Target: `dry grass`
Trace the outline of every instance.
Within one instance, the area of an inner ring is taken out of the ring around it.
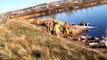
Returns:
[[[41,26],[33,25],[29,24],[29,23],[18,20],[12,20],[14,21],[9,21],[9,22],[4,24],[0,26],[0,59],[9,60],[106,60],[106,58],[101,54],[100,54],[97,52],[90,49],[87,49],[78,45],[65,40],[62,38],[58,38],[54,36],[52,36],[47,33],[45,28]],[[34,28],[35,26],[35,30],[31,30]]]

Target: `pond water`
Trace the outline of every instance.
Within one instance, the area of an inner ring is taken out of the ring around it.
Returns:
[[[95,37],[99,37],[99,38],[105,35],[105,30],[107,27],[107,4],[103,5],[101,5],[93,7],[92,7],[81,9],[74,10],[60,13],[50,15],[46,16],[39,17],[42,18],[47,19],[52,17],[53,18],[54,18],[59,21],[65,22],[65,21],[69,23],[71,25],[73,23],[78,24],[82,22],[86,22],[91,23],[91,24],[96,26],[96,27],[92,29],[88,32],[83,35],[90,35]]]

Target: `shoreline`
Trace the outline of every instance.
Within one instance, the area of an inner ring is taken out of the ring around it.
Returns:
[[[65,12],[65,11],[70,11],[70,10],[77,10],[77,9],[81,9],[81,8],[88,8],[88,7],[93,7],[94,6],[102,5],[107,3],[107,0],[100,0],[100,1],[89,1],[89,2],[84,2],[84,3],[75,3],[74,5],[73,3],[70,3],[66,1],[60,1],[64,3],[61,5],[61,3],[58,4],[56,4],[56,2],[53,3],[54,5],[53,5],[54,7],[51,7],[49,6],[50,3],[47,4],[47,5],[41,5],[34,8],[25,9],[25,10],[22,9],[22,10],[13,11],[13,12],[6,13],[12,18],[20,18],[20,19],[23,19],[24,18],[24,19],[30,19],[34,17],[40,17],[40,16],[50,15],[50,14],[56,14],[56,13]],[[70,6],[69,5],[66,5],[68,3],[70,4]],[[66,6],[64,7],[63,5],[65,4]],[[55,7],[56,6],[58,5],[58,7]],[[45,8],[42,8],[42,7],[45,7]],[[61,8],[60,6],[62,6]],[[59,6],[60,8],[58,8]],[[27,11],[26,13],[25,11]],[[21,13],[22,11],[23,13]],[[49,7],[47,8],[47,7]],[[32,9],[34,9],[32,10]],[[56,4],[56,5],[55,5]],[[38,11],[38,12],[37,12]]]

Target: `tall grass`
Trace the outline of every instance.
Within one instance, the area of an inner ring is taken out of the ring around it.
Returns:
[[[28,23],[23,21],[17,20],[12,20],[14,21],[10,21],[2,25],[1,24],[0,33],[0,58],[6,60],[102,60],[100,59],[106,60],[106,58],[101,54],[90,49],[88,49],[73,43],[65,40],[66,39],[60,38],[58,38],[54,36],[49,35],[48,32],[47,32],[45,27],[35,25],[28,24]],[[35,30],[32,29],[34,29],[34,25],[35,26]]]

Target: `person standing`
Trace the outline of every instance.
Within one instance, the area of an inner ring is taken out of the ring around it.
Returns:
[[[60,37],[61,33],[61,29],[59,28],[61,28],[59,23],[57,21],[54,26],[55,35],[58,37]]]
[[[63,33],[65,34],[69,34],[69,25],[66,21],[63,25]]]

